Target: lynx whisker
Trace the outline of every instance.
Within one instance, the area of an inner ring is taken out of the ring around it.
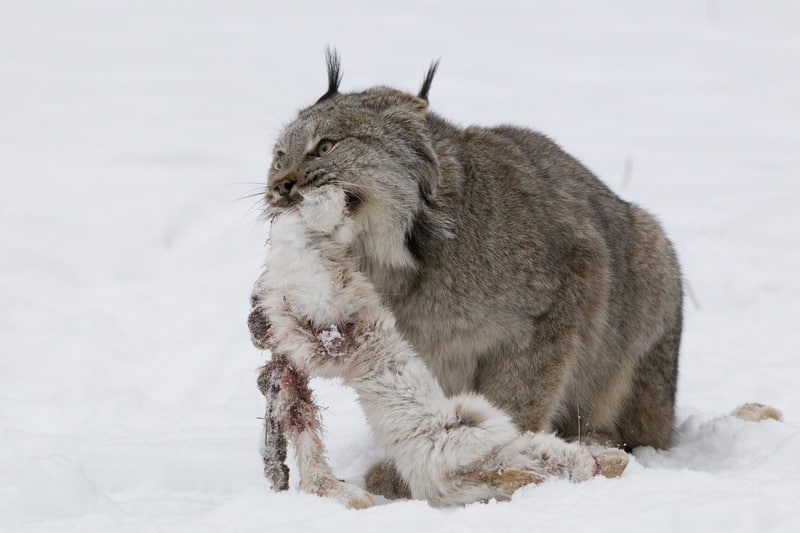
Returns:
[[[239,201],[248,199],[256,197],[260,198],[261,202],[266,200],[264,198],[265,194],[263,190],[262,191],[250,193],[244,195],[236,198],[235,201]]]

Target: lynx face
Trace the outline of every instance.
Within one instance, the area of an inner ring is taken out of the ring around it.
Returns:
[[[382,196],[389,196],[394,200],[406,200],[412,207],[418,203],[423,191],[429,195],[435,184],[436,160],[425,126],[426,102],[416,97],[386,88],[374,88],[363,93],[334,96],[301,111],[297,119],[287,127],[276,144],[268,182],[267,200],[273,208],[282,208],[300,200],[304,189],[330,183],[340,184],[350,193],[350,200],[354,207],[371,200],[380,201]],[[408,161],[418,159],[417,168],[408,169]]]
[[[426,124],[427,102],[426,98],[383,87],[373,88],[360,93],[338,94],[338,64],[329,64],[329,92],[313,105],[301,111],[296,120],[283,131],[275,147],[267,185],[266,198],[269,210],[276,214],[300,202],[307,191],[325,185],[336,185],[346,191],[348,208],[356,224],[357,246],[356,253],[381,266],[414,268],[415,260],[407,245],[416,222],[432,204],[439,175],[438,162]]]

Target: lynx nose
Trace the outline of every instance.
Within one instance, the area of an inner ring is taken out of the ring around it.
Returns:
[[[278,181],[273,185],[273,189],[281,195],[287,197],[296,183],[296,180],[289,178],[285,178]]]

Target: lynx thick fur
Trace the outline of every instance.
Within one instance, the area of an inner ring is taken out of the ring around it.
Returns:
[[[300,204],[280,216],[273,224],[270,249],[262,276],[255,286],[258,309],[270,318],[270,343],[274,355],[288,359],[296,368],[315,376],[338,377],[355,389],[375,437],[395,464],[413,496],[440,507],[491,499],[508,499],[514,491],[524,485],[541,482],[549,476],[565,476],[576,482],[586,480],[601,472],[601,464],[585,448],[544,433],[520,432],[509,417],[481,396],[470,392],[447,398],[433,375],[398,331],[394,318],[350,254],[353,236],[353,219],[346,215],[346,196],[339,187],[321,186],[306,193]],[[292,439],[305,439],[301,433]]]
[[[268,209],[276,214],[298,203],[305,192],[329,183],[345,190],[352,223],[351,254],[377,290],[381,303],[396,317],[396,328],[417,352],[449,398],[470,391],[479,393],[526,431],[553,432],[568,440],[580,439],[627,448],[642,446],[667,447],[672,429],[682,321],[681,275],[673,248],[656,220],[641,208],[620,199],[580,163],[545,136],[530,130],[511,126],[459,128],[430,111],[427,101],[435,66],[416,95],[381,86],[347,94],[339,93],[340,71],[337,56],[328,55],[328,91],[287,126],[276,143],[266,196]],[[383,467],[367,487],[387,486]]]

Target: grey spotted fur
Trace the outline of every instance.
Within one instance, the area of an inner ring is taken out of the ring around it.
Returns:
[[[672,428],[682,321],[681,275],[674,250],[657,221],[642,209],[619,198],[579,162],[541,133],[513,126],[459,128],[428,110],[427,94],[435,67],[430,71],[420,96],[384,87],[341,95],[338,58],[329,56],[329,91],[315,104],[303,110],[284,131],[276,144],[266,197],[270,210],[277,213],[300,197],[304,189],[334,182],[348,190],[358,234],[353,252],[397,319],[400,331],[418,351],[447,394],[476,390],[508,413],[522,430],[555,432],[567,439],[579,438],[629,448],[644,445],[666,448]]]

